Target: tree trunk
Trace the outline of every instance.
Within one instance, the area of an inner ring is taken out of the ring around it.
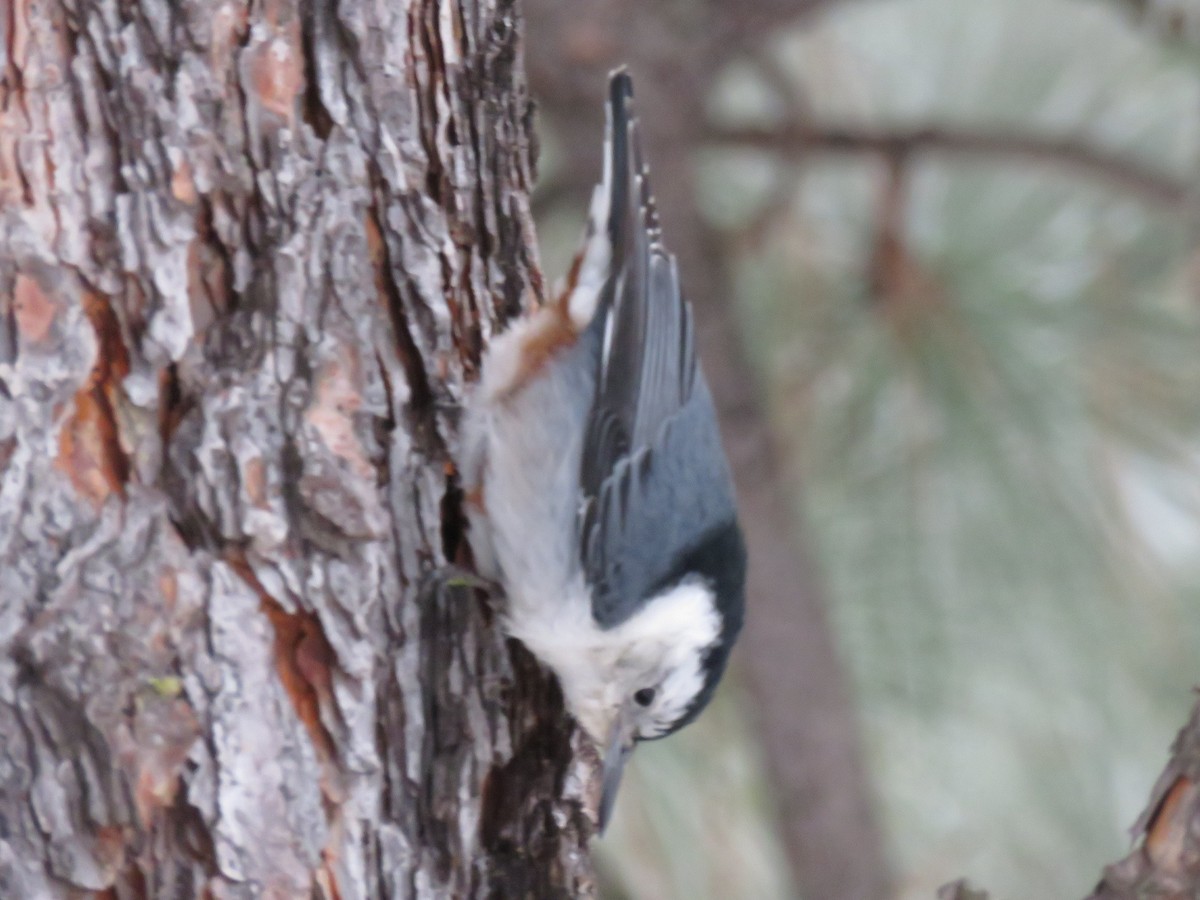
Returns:
[[[531,115],[522,73],[519,17],[510,0],[313,0],[13,0],[0,21],[0,812],[0,897],[53,898],[93,891],[116,897],[556,897],[591,892],[585,769],[555,686],[520,648],[504,640],[485,601],[465,590],[421,590],[423,575],[461,552],[461,522],[452,466],[457,410],[490,333],[541,291],[526,195],[532,182]]]

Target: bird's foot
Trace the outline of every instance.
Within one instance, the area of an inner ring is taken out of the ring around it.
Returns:
[[[448,564],[429,571],[422,577],[421,593],[448,589],[466,589],[482,591],[490,597],[503,596],[502,586],[497,582],[483,577],[462,567],[452,564]]]

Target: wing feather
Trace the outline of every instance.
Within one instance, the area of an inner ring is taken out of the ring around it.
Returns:
[[[605,628],[621,623],[679,573],[680,564],[703,542],[722,529],[737,529],[733,493],[709,392],[697,364],[692,310],[683,298],[675,259],[662,244],[657,213],[642,158],[629,76],[621,70],[610,81],[609,138],[605,167],[612,263],[590,329],[597,344],[597,390],[587,423],[581,467],[580,546],[586,576],[593,587],[593,616]]]

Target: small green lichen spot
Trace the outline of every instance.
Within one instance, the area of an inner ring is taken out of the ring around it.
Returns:
[[[161,696],[169,698],[177,697],[182,691],[182,683],[179,677],[173,676],[166,676],[162,677],[155,677],[148,680],[149,685],[155,692]]]

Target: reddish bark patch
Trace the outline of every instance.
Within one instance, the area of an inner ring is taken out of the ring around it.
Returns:
[[[190,163],[186,158],[182,158],[173,168],[170,185],[172,194],[177,200],[190,206],[196,202],[198,197]]]
[[[248,66],[250,89],[256,96],[263,109],[289,122],[298,108],[298,101],[304,88],[304,64],[298,22],[293,22],[277,29],[276,34],[252,49]]]
[[[134,767],[133,799],[141,826],[149,828],[164,813],[174,805],[179,792],[183,770],[193,746],[202,733],[201,727],[189,703],[177,695],[183,688],[178,678],[171,677],[152,680],[138,700],[134,724],[136,754],[131,761]]]
[[[1192,838],[1189,833],[1190,825],[1196,812],[1197,789],[1194,783],[1185,776],[1180,776],[1168,791],[1146,830],[1145,851],[1152,864],[1164,873],[1181,873],[1188,867],[1185,858]]]
[[[22,273],[16,275],[13,298],[13,310],[17,329],[23,340],[35,344],[44,340],[48,335],[59,310],[59,303],[48,295],[36,279],[28,275]]]
[[[342,896],[338,887],[336,876],[332,866],[332,860],[327,849],[322,854],[322,862],[316,871],[314,880],[322,889],[323,895],[334,900],[341,900]]]
[[[123,338],[119,321],[108,298],[98,293],[89,291],[84,294],[84,311],[92,325],[98,341],[98,354],[88,384],[102,387],[107,395],[114,398],[118,382],[129,373],[130,367],[128,351]]]
[[[335,742],[321,720],[320,711],[322,704],[332,704],[331,667],[337,658],[324,633],[319,619],[313,613],[302,611],[290,613],[270,597],[262,593],[262,608],[275,630],[275,663],[281,681],[300,719],[308,731],[319,756],[327,763],[336,759]]]
[[[266,465],[261,457],[254,457],[247,460],[242,469],[242,479],[244,488],[249,499],[254,506],[261,509],[267,508],[266,485]]]
[[[64,425],[60,434],[57,467],[68,475],[77,491],[98,507],[111,494],[121,491],[127,476],[127,462],[120,448],[111,409],[102,393],[96,389],[86,388],[76,394],[74,413]]]
[[[362,406],[360,364],[351,346],[345,346],[341,357],[330,360],[321,366],[314,378],[314,400],[305,413],[305,421],[315,430],[332,453],[346,462],[352,472],[366,481],[374,478],[374,469],[356,432],[354,417]]]
[[[98,346],[95,363],[84,385],[75,396],[74,412],[63,425],[59,440],[60,450],[56,464],[71,480],[77,491],[98,507],[110,494],[120,492],[129,477],[129,460],[121,444],[116,415],[120,381],[129,373],[129,358],[118,321],[110,303],[100,294],[89,292],[84,294],[84,309],[95,332]]]
[[[324,634],[320,620],[315,614],[305,611],[289,612],[267,592],[243,556],[231,552],[226,554],[226,560],[246,583],[252,587],[260,597],[261,608],[272,626],[275,635],[274,660],[280,681],[300,720],[304,725],[323,764],[329,764],[337,759],[335,742],[322,721],[320,714],[322,704],[332,705],[332,684],[331,669],[336,661],[336,654]],[[333,787],[326,781],[323,787],[327,796]]]
[[[30,125],[27,92],[24,70],[30,63],[30,24],[32,1],[18,0],[6,5],[0,13],[6,20],[0,33],[6,40],[5,52],[0,56],[8,63],[0,72],[0,208],[10,208],[17,204],[32,205],[33,201],[28,180],[22,169],[20,156],[21,136],[28,133]]]
[[[368,247],[368,256],[374,273],[377,296],[386,301],[388,294],[385,281],[385,268],[387,261],[387,252],[378,222],[375,215],[369,213],[364,220],[364,229]]]

